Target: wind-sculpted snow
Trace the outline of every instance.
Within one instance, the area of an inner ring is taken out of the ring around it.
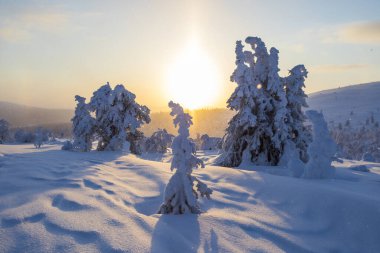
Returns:
[[[193,173],[215,191],[212,200],[200,201],[204,213],[197,215],[157,215],[157,208],[162,201],[164,188],[173,173],[169,168],[170,164],[144,160],[132,155],[119,152],[91,152],[81,153],[60,151],[60,147],[46,145],[38,150],[31,145],[0,145],[0,252],[380,252],[380,198],[378,193],[380,189],[380,164],[345,161],[336,170],[335,178],[321,181],[315,181],[278,176],[241,169],[209,166]],[[349,169],[361,165],[369,169],[368,173]]]

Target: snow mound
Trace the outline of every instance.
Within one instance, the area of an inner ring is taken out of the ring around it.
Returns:
[[[44,145],[39,150],[30,145],[0,145],[0,174],[0,252],[380,252],[379,230],[380,226],[380,168],[380,164],[345,161],[341,164],[334,164],[337,169],[334,179],[316,181],[277,176],[259,172],[213,166],[194,172],[197,177],[209,185],[214,191],[211,200],[202,201],[201,206],[204,212],[200,215],[155,215],[162,201],[164,188],[172,174],[167,163],[143,160],[133,155],[120,152],[88,152],[82,153],[61,151],[59,145]],[[347,169],[354,165],[364,164],[371,168],[371,174]]]

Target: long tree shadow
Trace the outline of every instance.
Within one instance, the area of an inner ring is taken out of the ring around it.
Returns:
[[[218,239],[217,235],[214,230],[215,229],[211,229],[210,232],[210,240],[208,243],[207,239],[204,245],[204,252],[207,253],[219,253],[218,243]]]
[[[152,232],[151,248],[150,253],[159,253],[163,252],[167,253],[174,252],[172,253],[181,252],[197,252],[200,244],[200,228],[198,220],[198,215],[192,214],[185,215],[161,215],[158,221],[155,226],[153,233]]]

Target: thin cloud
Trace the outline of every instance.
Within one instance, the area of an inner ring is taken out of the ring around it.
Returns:
[[[380,20],[378,21],[352,24],[345,27],[340,31],[340,35],[344,41],[350,42],[353,43],[380,43]]]
[[[57,13],[48,12],[44,13],[27,13],[22,15],[18,15],[4,20],[0,23],[0,38],[7,41],[13,42],[29,40],[35,32],[58,33],[63,28],[64,28],[68,21],[68,16],[61,13]]]
[[[351,70],[367,68],[371,66],[370,65],[364,64],[346,64],[342,65],[319,65],[311,67],[311,71],[315,72],[316,73],[323,73],[340,72],[351,71]]]
[[[380,44],[380,20],[375,20],[377,21],[372,21],[358,22],[346,24],[331,28],[322,29],[321,31],[322,37],[322,41],[326,43],[342,43],[365,44]]]
[[[305,45],[303,44],[292,44],[294,45],[290,45],[289,48],[292,51],[296,53],[304,53],[305,51]]]

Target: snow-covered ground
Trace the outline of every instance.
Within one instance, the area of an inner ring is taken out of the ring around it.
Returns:
[[[162,201],[163,191],[172,173],[169,169],[170,164],[146,160],[119,152],[98,152],[78,153],[61,151],[59,145],[47,145],[38,150],[31,145],[0,145],[0,252],[380,252],[380,164],[348,161],[338,164],[335,179],[325,180],[308,180],[272,175],[261,172],[212,166],[196,171],[197,176],[214,190],[211,200],[202,200],[201,205],[204,212],[200,215],[161,215],[155,214]],[[363,164],[371,172],[363,172],[349,169]],[[202,157],[214,155],[205,153]]]

